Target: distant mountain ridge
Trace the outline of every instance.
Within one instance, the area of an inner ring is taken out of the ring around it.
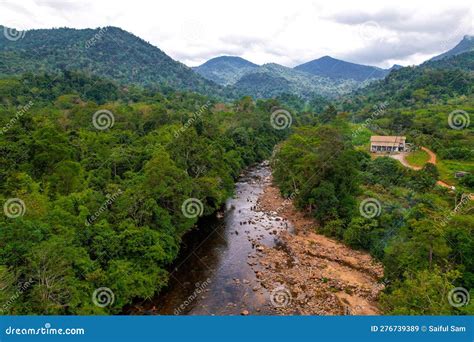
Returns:
[[[255,98],[264,98],[290,94],[309,99],[316,95],[333,97],[349,93],[379,79],[384,78],[393,71],[406,68],[396,65],[389,69],[347,62],[327,56],[291,68],[273,63],[258,65],[240,57],[230,56],[222,56],[211,59],[198,67],[190,68],[179,62],[174,60],[161,50],[140,38],[117,27],[104,27],[95,29],[75,29],[65,28],[30,30],[25,32],[19,39],[9,40],[6,34],[0,36],[0,76],[9,76],[27,73],[78,71],[112,80],[120,84],[128,84],[144,86],[157,86],[185,91],[192,91],[225,99],[233,99],[239,96],[249,95]],[[431,68],[440,68],[445,67],[463,69],[470,68],[473,62],[470,58],[469,51],[474,51],[474,36],[465,36],[463,40],[452,49],[424,63]],[[463,56],[454,60],[446,57]]]
[[[253,94],[259,97],[274,97],[286,93],[296,94],[305,98],[310,98],[316,94],[331,97],[347,93],[359,87],[360,84],[352,80],[332,80],[328,78],[318,76],[290,68],[274,63],[269,63],[261,66],[246,74],[234,84],[237,92],[241,94]]]
[[[219,84],[226,86],[231,86],[239,94],[244,94],[251,95],[255,97],[271,97],[280,95],[284,93],[291,93],[306,97],[317,94],[331,97],[347,93],[365,84],[364,79],[358,80],[341,77],[337,78],[314,74],[293,68],[286,67],[275,63],[268,63],[260,66],[240,57],[230,56],[221,56],[212,59],[193,69],[202,76]],[[379,74],[367,80],[380,78]]]
[[[385,77],[390,71],[390,69],[382,69],[377,67],[351,63],[328,56],[325,56],[297,66],[294,69],[306,72],[315,75],[332,79],[352,79],[361,82],[372,79],[379,79]]]

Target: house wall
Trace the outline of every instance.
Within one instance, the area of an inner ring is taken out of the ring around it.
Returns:
[[[370,148],[371,152],[401,152],[405,150],[405,144],[387,144],[375,143],[371,143],[371,147]]]

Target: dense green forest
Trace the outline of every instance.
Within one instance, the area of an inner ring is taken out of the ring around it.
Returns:
[[[273,99],[261,100],[236,96],[234,91],[209,82],[147,43],[117,28],[107,28],[107,35],[98,30],[57,29],[52,36],[44,30],[29,31],[26,38],[15,44],[0,38],[0,196],[5,214],[0,217],[0,313],[5,314],[116,314],[136,300],[150,298],[167,285],[169,267],[176,258],[184,235],[195,227],[199,217],[214,214],[234,192],[234,183],[243,169],[272,156],[274,178],[283,195],[293,199],[298,208],[319,221],[317,231],[340,240],[354,248],[366,250],[384,263],[386,289],[380,300],[384,311],[391,314],[474,314],[474,305],[458,308],[447,302],[447,294],[453,287],[474,288],[474,220],[471,203],[465,196],[474,191],[474,139],[472,127],[474,108],[473,52],[389,72],[388,76],[342,98],[328,100],[309,85],[302,94],[291,87],[301,77],[273,65],[266,65],[267,72],[249,74],[240,79],[242,90]],[[413,148],[428,147],[439,156],[437,165],[427,164],[417,172],[388,157],[375,158],[368,153],[370,135],[404,135]],[[291,109],[292,129],[279,130],[271,126],[271,113],[280,108]],[[93,305],[93,293],[105,285],[116,295],[111,306]],[[439,179],[455,186],[455,190],[436,185]],[[123,45],[135,51],[133,60],[123,51]],[[462,178],[453,177],[456,171],[467,172]]]
[[[226,106],[194,93],[170,92],[166,94],[130,88],[121,88],[109,82],[75,73],[66,73],[59,75],[27,76],[0,80],[1,108],[0,156],[1,160],[0,191],[5,213],[0,220],[0,301],[3,314],[90,314],[103,312],[116,313],[135,299],[150,297],[168,282],[166,268],[177,256],[182,236],[196,224],[198,215],[183,215],[183,204],[188,199],[194,199],[204,207],[193,208],[205,215],[217,210],[234,191],[234,181],[244,167],[269,157],[274,145],[285,137],[285,132],[273,129],[268,118],[277,101],[271,100],[254,102],[247,97]],[[102,286],[108,286],[115,294],[114,305],[104,308],[92,304],[92,292]],[[25,293],[17,299],[18,284],[26,284]],[[97,111],[105,115],[94,119]]]
[[[7,76],[19,75],[28,72],[41,72],[58,73],[66,70],[79,71],[107,78],[126,85],[155,86],[159,84],[164,87],[171,87],[175,89],[191,91],[197,91],[203,94],[218,94],[225,98],[231,92],[202,77],[183,64],[174,60],[158,48],[138,37],[117,27],[105,27],[94,29],[76,29],[64,28],[29,30],[22,40],[12,41],[0,34],[0,76]],[[0,26],[2,32],[4,27]]]
[[[473,173],[474,169],[474,133],[471,126],[474,112],[472,57],[472,52],[441,63],[455,67],[442,69],[432,67],[432,63],[414,68],[406,68],[393,72],[385,79],[375,83],[338,103],[339,112],[331,106],[316,117],[309,113],[304,114],[309,125],[295,130],[288,140],[280,144],[273,161],[275,180],[284,195],[294,198],[297,206],[320,221],[318,231],[341,240],[354,248],[367,250],[384,264],[386,289],[381,299],[382,308],[389,314],[474,314],[474,305],[456,308],[448,302],[448,292],[455,287],[470,289],[472,299],[474,284],[474,216],[468,195],[474,191]],[[428,164],[418,171],[405,168],[397,161],[388,157],[373,158],[367,151],[371,134],[392,135],[405,135],[413,146],[427,146],[437,152],[439,160],[438,165]],[[457,188],[453,191],[436,185],[437,179],[449,179]],[[450,113],[463,114],[458,127],[450,121]],[[471,174],[458,180],[452,176],[459,169]]]

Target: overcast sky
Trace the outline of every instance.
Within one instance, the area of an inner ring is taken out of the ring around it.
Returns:
[[[112,25],[120,27],[150,42],[172,57],[190,66],[198,65],[211,58],[222,55],[240,56],[258,64],[273,62],[291,67],[322,56],[327,55],[353,62],[388,67],[395,63],[403,65],[418,64],[431,57],[452,48],[466,34],[474,34],[474,0],[431,1],[409,0],[384,1],[356,0],[351,1],[329,0],[322,1],[300,0],[182,0],[163,1],[151,0],[96,0],[92,1],[42,0],[0,1],[0,24],[21,29],[62,27],[93,28]]]

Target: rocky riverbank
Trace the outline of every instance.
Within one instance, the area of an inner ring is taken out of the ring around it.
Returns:
[[[278,189],[269,182],[260,196],[255,209],[281,218],[293,226],[294,232],[282,231],[277,234],[278,244],[274,247],[258,246],[258,257],[252,261],[258,266],[255,271],[258,281],[270,294],[270,299],[277,314],[288,315],[341,315],[345,314],[360,315],[375,315],[380,314],[377,304],[377,299],[384,285],[379,281],[383,275],[383,266],[374,260],[369,254],[354,250],[337,241],[315,233],[316,222],[295,209],[291,202],[282,198]]]

